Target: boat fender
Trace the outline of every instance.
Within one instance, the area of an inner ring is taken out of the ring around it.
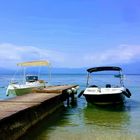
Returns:
[[[79,88],[79,86],[74,87],[78,90]]]
[[[83,90],[79,93],[78,98],[80,98],[82,96],[85,90]]]
[[[9,96],[9,93],[7,88],[6,92],[6,96]]]
[[[126,92],[131,96],[132,95],[129,89],[126,88]]]
[[[126,97],[130,98],[130,96],[127,91],[123,91],[123,93]]]
[[[69,88],[67,91],[68,94],[71,94],[72,92],[71,88],[70,90]]]
[[[75,95],[77,93],[77,89],[76,88],[72,88],[72,91]]]

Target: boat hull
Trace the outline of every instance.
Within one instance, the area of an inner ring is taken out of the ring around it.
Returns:
[[[100,95],[90,95],[92,94],[88,95],[89,94],[84,95],[86,99],[87,102],[95,104],[114,104],[123,103],[125,101],[125,97],[123,93],[120,93],[116,94],[108,94],[102,95],[104,94]]]
[[[15,95],[19,96],[22,95],[29,93],[31,93],[31,92],[33,88],[22,88],[24,89],[20,88],[22,89],[9,89],[8,91],[8,95],[12,94]]]
[[[9,85],[7,89],[6,94],[8,97],[11,93],[11,95],[15,95],[18,96],[30,93],[34,90],[33,89],[39,88],[40,89],[45,87],[45,83],[41,83],[35,82],[37,83],[27,83],[22,85],[18,84],[13,84]]]

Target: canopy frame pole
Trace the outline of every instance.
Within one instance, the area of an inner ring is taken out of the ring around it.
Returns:
[[[123,76],[122,71],[119,71],[120,75],[120,85],[124,87],[123,78]]]
[[[23,71],[23,84],[26,80],[25,81],[26,74],[26,68],[24,66]]]
[[[16,75],[18,72],[19,70],[18,67],[10,81],[10,83],[14,82]]]
[[[87,76],[87,80],[86,85],[88,88],[89,83],[89,79],[90,75],[88,71]]]
[[[41,70],[41,65],[38,70],[38,78],[39,78]]]
[[[51,83],[51,67],[50,63],[48,67],[49,71],[49,83]]]

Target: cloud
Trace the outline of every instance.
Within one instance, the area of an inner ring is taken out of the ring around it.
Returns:
[[[110,65],[121,64],[132,63],[138,61],[140,61],[140,46],[128,45],[122,45],[112,48],[108,48],[107,50],[103,50],[102,52],[96,49],[96,50],[88,52],[84,51],[75,52],[71,53],[67,51],[63,52],[59,52],[54,50],[50,50],[46,48],[40,48],[32,46],[20,46],[12,44],[4,43],[5,44],[0,44],[0,67],[9,68],[15,68],[17,63],[20,62],[36,60],[49,60],[52,64],[53,67],[70,67],[68,68],[77,67],[88,67],[104,65]]]
[[[9,68],[15,68],[17,63],[26,61],[41,60],[48,60],[55,64],[56,65],[62,62],[63,62],[64,58],[62,57],[65,55],[58,52],[50,50],[37,48],[38,47],[28,46],[20,46],[7,43],[3,43],[5,44],[0,44],[0,67]]]
[[[140,60],[140,46],[128,45],[121,45],[112,49],[104,50],[101,52],[97,51],[93,53],[86,54],[84,57],[84,61],[89,63],[86,64],[91,65],[101,65],[118,64],[123,64],[130,63]]]

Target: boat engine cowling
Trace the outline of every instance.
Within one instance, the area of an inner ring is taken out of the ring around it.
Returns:
[[[126,91],[123,91],[123,93],[126,97],[130,98],[131,94],[131,91],[130,93],[129,89],[126,88]]]
[[[85,90],[83,90],[79,93],[78,98],[80,98],[82,96]]]
[[[126,88],[126,92],[131,96],[131,94],[130,90]]]

